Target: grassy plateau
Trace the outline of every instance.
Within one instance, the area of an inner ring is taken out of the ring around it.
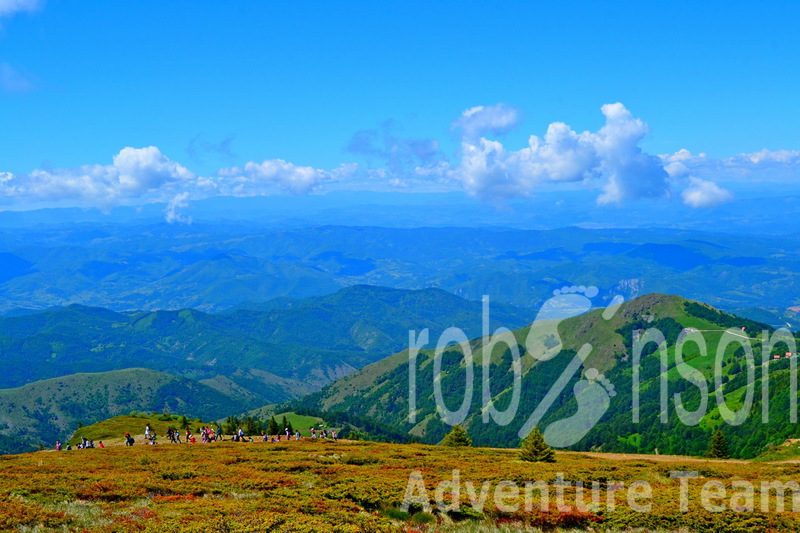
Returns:
[[[242,532],[371,532],[540,531],[794,531],[800,528],[800,515],[791,498],[799,495],[790,489],[780,496],[774,491],[763,497],[761,482],[786,482],[800,478],[800,464],[702,459],[676,457],[558,452],[556,463],[528,463],[520,461],[516,450],[387,444],[306,439],[284,443],[234,443],[110,446],[104,449],[41,452],[0,457],[0,531],[161,532],[165,531]],[[550,491],[548,509],[542,509],[540,491],[534,491],[526,509],[525,482],[543,481]],[[435,491],[441,482],[451,480],[458,469],[459,496],[453,499],[451,485],[441,489],[447,509],[438,508]],[[698,477],[688,480],[686,511],[681,513],[681,481],[670,476],[679,471],[691,471]],[[650,497],[635,493],[636,503],[651,505],[647,511],[629,504],[635,481],[651,487]],[[718,484],[710,500],[703,502],[700,487],[714,480]],[[737,486],[754,486],[750,507]],[[519,495],[497,487],[503,480],[520,488]],[[416,502],[403,510],[404,497],[409,489]],[[592,501],[593,481],[600,501]],[[583,494],[576,487],[576,481],[585,483]]]

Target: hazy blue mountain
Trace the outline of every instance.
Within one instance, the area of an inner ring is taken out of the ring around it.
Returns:
[[[0,276],[0,313],[20,309],[43,309],[78,304],[117,310],[194,309],[215,312],[244,307],[261,309],[276,297],[305,298],[333,293],[344,287],[365,284],[405,289],[436,287],[474,301],[488,293],[493,301],[535,309],[562,285],[595,285],[602,289],[597,304],[607,303],[615,293],[630,298],[648,292],[679,293],[726,309],[767,308],[782,310],[800,304],[800,235],[763,236],[705,232],[679,229],[585,229],[573,227],[548,230],[454,227],[403,228],[326,226],[267,230],[251,223],[196,223],[189,226],[159,224],[76,224],[0,230],[0,261],[5,267]]]

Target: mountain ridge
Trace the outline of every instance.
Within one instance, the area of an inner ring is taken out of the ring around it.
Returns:
[[[769,326],[719,311],[708,305],[674,295],[652,294],[621,304],[612,317],[604,318],[605,310],[599,309],[561,321],[556,327],[562,342],[548,348],[548,336],[553,334],[553,320],[535,326],[531,338],[529,326],[513,333],[523,355],[520,408],[512,423],[507,426],[483,423],[480,384],[469,403],[469,414],[463,423],[477,445],[503,447],[518,443],[517,431],[583,346],[588,343],[593,348],[582,364],[583,369],[572,376],[540,422],[546,425],[575,416],[578,405],[571,391],[591,368],[617,389],[608,409],[590,432],[568,449],[640,453],[702,454],[710,430],[725,425],[714,403],[697,427],[683,427],[672,409],[667,427],[685,434],[682,438],[670,438],[659,434],[658,409],[659,356],[652,343],[643,353],[640,370],[643,420],[639,425],[631,423],[632,379],[631,335],[635,332],[658,326],[667,340],[669,386],[685,394],[686,409],[696,408],[700,400],[677,371],[674,354],[675,341],[685,327],[706,332],[709,355],[704,356],[689,347],[685,350],[684,369],[695,368],[708,380],[712,377],[714,354],[725,330],[743,327],[749,337],[761,330],[774,331]],[[331,412],[342,411],[368,417],[403,431],[427,443],[437,443],[449,429],[441,420],[434,400],[432,340],[417,356],[415,421],[409,422],[409,375],[407,350],[394,354],[291,404],[293,409],[305,408]],[[733,448],[739,457],[755,457],[775,440],[793,435],[794,429],[779,416],[779,406],[788,401],[784,384],[787,378],[788,358],[769,363],[776,386],[770,392],[770,409],[775,411],[772,422],[761,427],[749,419],[745,426],[727,428]],[[457,407],[464,397],[465,370],[461,349],[453,344],[444,353],[440,381],[445,405],[450,409]],[[502,410],[509,406],[513,372],[511,355],[506,347],[492,351],[490,387],[495,408]],[[746,385],[743,355],[730,345],[723,355],[722,372],[726,398],[737,399]],[[474,338],[470,342],[477,380],[481,380],[482,346],[486,339]],[[537,350],[537,360],[526,354],[526,346]]]

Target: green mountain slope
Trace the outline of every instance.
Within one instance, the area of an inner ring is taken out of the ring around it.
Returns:
[[[227,396],[207,386],[190,380],[151,370],[136,368],[109,372],[78,374],[35,382],[18,388],[0,390],[0,453],[30,451],[40,444],[51,445],[58,439],[65,441],[75,430],[79,422],[88,424],[133,411],[185,413],[208,420],[218,418],[236,408],[242,409],[246,405],[237,398]]]
[[[409,329],[426,328],[438,333],[453,324],[466,324],[473,334],[479,334],[481,303],[468,301],[438,289],[411,291],[365,286],[354,286],[325,297],[294,301],[282,308],[263,311],[239,310],[227,314],[213,315],[194,310],[121,313],[76,305],[35,314],[0,318],[0,357],[4,370],[0,377],[0,387],[4,388],[75,373],[107,371],[135,367],[144,367],[200,381],[223,394],[236,396],[252,407],[289,400],[313,391],[382,357],[400,350],[407,341]],[[507,306],[495,305],[492,311],[495,324],[511,324],[518,328],[531,320],[528,312]]]
[[[736,428],[723,423],[716,401],[713,373],[715,355],[724,330],[734,327],[741,335],[754,338],[770,327],[718,311],[712,307],[675,296],[650,294],[622,304],[610,318],[600,310],[562,321],[538,323],[529,338],[529,327],[513,332],[521,351],[522,377],[519,410],[508,425],[482,421],[482,338],[470,341],[474,358],[474,391],[464,423],[477,446],[517,446],[520,429],[565,371],[581,347],[588,343],[593,347],[580,368],[570,375],[538,424],[544,429],[554,422],[576,416],[578,406],[573,387],[593,368],[615,387],[606,412],[599,412],[599,421],[571,449],[650,453],[703,454],[712,428],[723,427],[735,455],[748,458],[759,454],[766,447],[796,434],[788,416],[788,358],[768,363],[770,378],[770,418],[768,423],[761,423],[761,381],[753,384],[758,394],[749,418]],[[402,352],[368,366],[293,404],[298,409],[341,411],[370,418],[402,430],[426,442],[438,442],[449,429],[436,411],[432,349],[419,353],[416,374],[416,420],[409,423],[409,369],[407,352]],[[691,343],[685,349],[681,372],[696,368],[709,387],[708,412],[696,425],[686,425],[677,418],[672,395],[681,391],[685,409],[697,409],[700,404],[700,390],[684,378],[675,365],[674,347],[679,334],[685,327],[702,331],[709,351],[704,357]],[[664,333],[667,349],[669,414],[666,425],[660,422],[660,360],[654,344],[645,347],[640,365],[640,420],[637,424],[632,417],[633,393],[632,342],[635,332],[655,327]],[[455,412],[464,399],[467,370],[460,350],[452,346],[442,356],[441,393],[447,408]],[[724,397],[732,409],[737,409],[746,390],[747,363],[743,351],[733,344],[723,352],[721,369]],[[491,354],[489,382],[493,405],[503,411],[512,400],[513,373],[510,351],[500,343]],[[760,340],[751,342],[757,355],[758,377],[761,373]],[[526,351],[526,346],[539,355],[537,359]],[[772,353],[783,353],[784,347],[776,347]],[[428,347],[437,343],[434,336]]]

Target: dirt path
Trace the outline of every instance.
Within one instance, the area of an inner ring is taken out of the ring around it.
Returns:
[[[562,452],[602,459],[618,461],[624,461],[639,460],[655,462],[716,462],[745,464],[750,461],[731,459],[711,459],[686,456],[666,455],[635,454],[613,453],[586,452]]]

